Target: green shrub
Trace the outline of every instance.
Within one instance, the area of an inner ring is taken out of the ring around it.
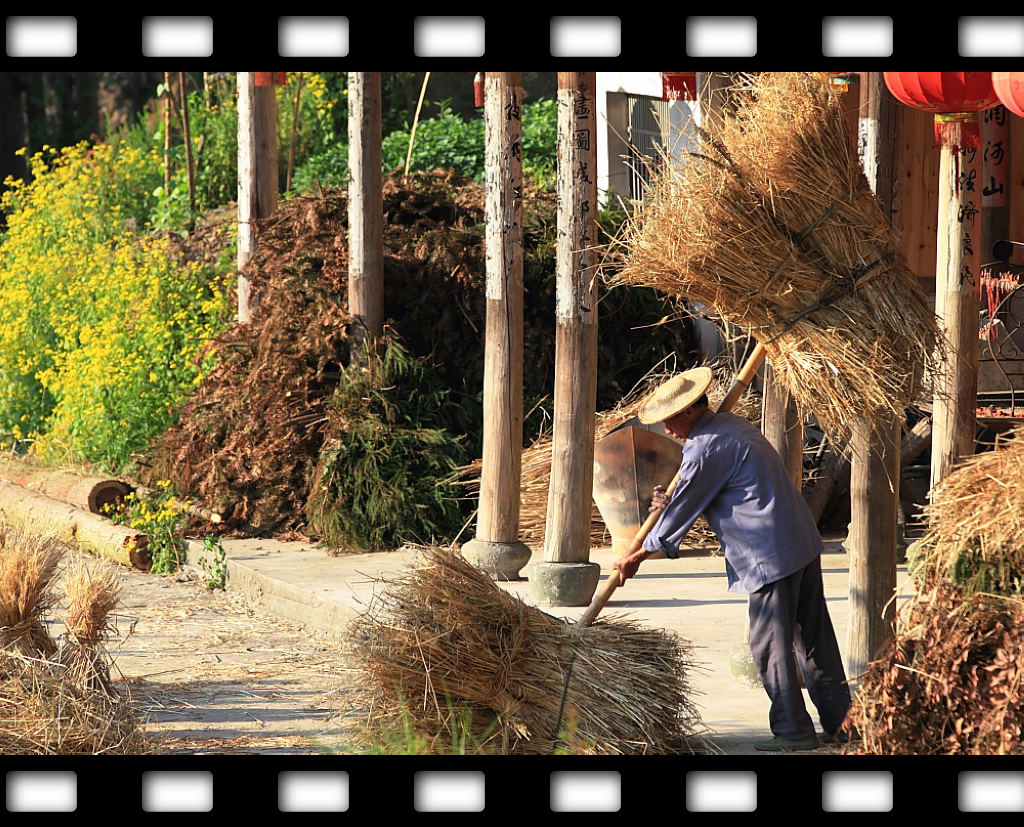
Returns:
[[[419,122],[416,129],[412,155],[409,161],[409,171],[432,171],[436,169],[454,169],[458,174],[479,182],[484,181],[485,145],[485,123],[482,116],[467,121],[452,111],[446,103],[440,103],[440,115]],[[550,99],[524,104],[522,112],[523,173],[543,185],[552,185],[555,179],[556,162],[557,102]],[[348,183],[348,158],[347,135],[342,133],[333,135],[333,143],[308,158],[294,172],[292,188],[294,192],[308,192],[318,181],[321,186],[346,187]],[[408,153],[411,127],[392,131],[382,140],[382,169],[385,174],[404,170]]]
[[[448,433],[446,418],[446,391],[425,361],[409,355],[402,344],[391,336],[385,338],[383,354],[371,358],[366,368],[354,363],[344,370],[338,388],[329,400],[329,423],[305,510],[311,531],[334,549],[383,550],[399,547],[403,542],[426,542],[456,535],[463,518],[452,476],[457,467],[469,461],[460,439]]]

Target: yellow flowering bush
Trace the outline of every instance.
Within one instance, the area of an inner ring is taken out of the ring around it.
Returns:
[[[178,261],[166,239],[146,234],[149,211],[154,207],[153,190],[162,177],[159,154],[134,147],[83,143],[58,151],[50,147],[30,158],[31,183],[11,180],[0,204],[7,217],[7,232],[0,241],[0,434],[35,440],[37,453],[45,457],[88,461],[116,470],[130,464],[131,454],[172,422],[173,408],[200,377],[205,366],[194,364],[196,353],[226,324],[230,301],[225,285],[230,265],[213,274],[197,264]]]

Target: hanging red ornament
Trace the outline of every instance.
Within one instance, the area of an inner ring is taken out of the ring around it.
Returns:
[[[476,72],[473,83],[474,89],[474,105],[479,108],[485,105],[485,74],[482,72]]]
[[[933,113],[935,117],[935,139],[939,146],[956,148],[967,147],[977,148],[980,143],[980,130],[978,124],[978,113],[999,104],[989,72],[883,72],[888,89],[898,101],[913,108]]]
[[[992,79],[993,87],[1000,102],[1011,112],[1020,117],[1024,117],[1024,72],[992,72]]]
[[[662,99],[668,101],[674,101],[682,99],[691,101],[696,100],[697,92],[697,81],[695,72],[662,72],[661,76],[662,82]]]

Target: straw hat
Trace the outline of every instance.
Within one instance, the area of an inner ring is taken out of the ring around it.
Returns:
[[[664,421],[680,413],[694,404],[705,394],[713,380],[713,371],[708,367],[697,367],[676,375],[654,390],[640,408],[638,414],[639,421],[644,424],[652,424]]]

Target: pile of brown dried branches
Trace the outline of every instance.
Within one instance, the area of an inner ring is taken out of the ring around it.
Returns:
[[[589,627],[571,625],[515,598],[456,553],[428,546],[407,570],[381,584],[368,610],[352,623],[350,642],[355,684],[355,700],[373,724],[397,732],[411,730],[431,743],[445,745],[458,735],[454,727],[467,720],[478,751],[505,754],[549,754],[559,749],[591,754],[649,754],[699,752],[707,750],[702,724],[693,702],[689,676],[696,667],[689,644],[662,630],[647,630],[621,619],[600,621]]]
[[[903,609],[895,634],[882,655],[862,677],[850,718],[863,737],[855,749],[864,754],[965,755],[998,754],[1024,754],[1024,698],[1019,691],[1024,674],[1024,604],[1020,600],[989,595],[966,595],[950,583],[941,583]]]
[[[764,344],[774,373],[804,411],[812,412],[840,445],[846,443],[854,419],[871,424],[899,419],[935,366],[938,324],[916,280],[900,254],[898,242],[866,180],[835,93],[812,73],[766,73],[748,78],[748,86],[736,93],[736,117],[726,119],[722,132],[705,136],[702,152],[692,154],[685,164],[660,164],[646,200],[610,251],[622,260],[613,282],[652,287],[667,295],[703,303],[731,323],[743,327]]]
[[[0,524],[0,754],[59,754],[144,753],[150,749],[132,705],[113,690],[109,678],[110,664],[102,642],[108,629],[108,618],[118,602],[119,580],[109,564],[90,565],[81,560],[74,561],[65,577],[67,635],[56,641],[49,636],[42,617],[53,612],[60,599],[55,583],[64,549],[58,538]]]

